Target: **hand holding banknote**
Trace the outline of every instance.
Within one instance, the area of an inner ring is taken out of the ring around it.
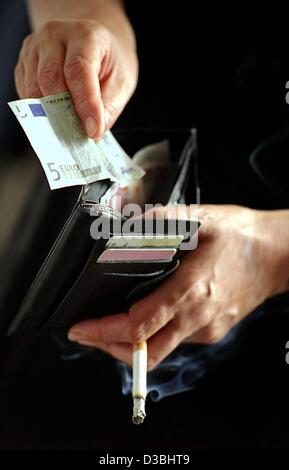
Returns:
[[[114,138],[110,131],[107,131],[101,140],[96,142],[85,135],[80,120],[76,113],[70,94],[67,92],[63,92],[37,99],[27,99],[10,102],[9,105],[24,130],[42,165],[51,189],[55,189],[77,185],[85,185],[99,180],[108,179],[117,183],[120,188],[129,186],[137,181],[144,175],[144,171],[130,159]]]
[[[37,98],[68,90],[72,97],[74,105],[88,136],[94,139],[99,139],[107,129],[111,127],[120,114],[135,89],[137,78],[137,59],[135,51],[134,37],[128,21],[123,10],[122,2],[117,1],[97,2],[90,6],[90,1],[82,2],[53,2],[49,1],[43,2],[38,2],[31,1],[31,10],[35,31],[24,40],[15,72],[16,87],[20,98]],[[100,21],[94,20],[95,15]]]

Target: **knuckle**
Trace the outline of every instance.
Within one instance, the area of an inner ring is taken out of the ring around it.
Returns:
[[[177,301],[178,304],[182,306],[185,305],[189,310],[194,312],[194,320],[200,323],[204,326],[209,322],[210,318],[209,305],[211,306],[211,294],[209,285],[205,282],[198,281],[193,283],[190,279],[184,282],[183,289],[183,294]]]
[[[94,20],[88,19],[84,20],[82,19],[78,19],[80,20],[76,20],[75,25],[76,29],[84,36],[88,38],[102,40],[107,40],[109,35],[109,31],[106,27]]]
[[[35,83],[28,83],[26,86],[28,96],[31,98],[37,98],[41,96],[41,94],[38,85]]]
[[[183,304],[184,301],[188,304],[195,303],[196,300],[194,282],[191,276],[187,275],[188,276],[183,276],[179,289],[171,289],[170,294],[169,292],[170,298],[170,303],[178,305]]]
[[[133,329],[138,329],[142,337],[141,341],[149,337],[165,325],[175,317],[175,313],[174,310],[165,305],[161,305],[155,306],[151,305],[149,310],[144,311],[143,307],[136,304],[130,308],[130,315],[134,326]],[[148,313],[145,316],[144,313]]]
[[[80,31],[86,31],[90,29],[90,23],[93,21],[91,20],[79,19],[75,21],[75,28],[79,30]]]
[[[56,31],[59,27],[60,21],[56,20],[50,20],[46,22],[42,28],[43,32],[49,35],[55,34]]]
[[[73,56],[65,65],[64,68],[64,73],[67,79],[70,80],[76,80],[82,77],[89,66],[88,62],[84,58],[84,57],[80,55],[75,55],[77,56]]]
[[[167,295],[165,301],[165,305],[171,309],[173,309],[176,311],[178,311],[180,306],[182,305],[185,297],[186,297],[186,293],[182,294],[181,292],[181,295],[179,289],[175,289],[173,288],[169,290],[167,290]]]
[[[90,36],[95,30],[96,23],[95,20],[85,19],[79,19],[75,21],[75,28],[80,32],[86,35]]]
[[[158,328],[163,326],[169,322],[174,316],[174,314],[170,314],[168,307],[164,306],[159,306],[159,308],[154,311],[146,321],[145,323],[146,329],[155,330],[158,326]]]
[[[40,84],[45,88],[50,87],[54,85],[59,81],[61,73],[61,69],[59,64],[55,62],[51,61],[46,63],[42,65],[38,73],[38,79]]]
[[[211,294],[211,291],[210,284],[204,281],[196,281],[192,286],[190,293],[193,301],[194,298],[194,302],[198,303],[202,303],[210,298]]]
[[[135,325],[131,327],[130,334],[131,342],[134,344],[139,343],[146,340],[147,339],[145,333],[143,326],[144,325],[140,325],[136,326]]]

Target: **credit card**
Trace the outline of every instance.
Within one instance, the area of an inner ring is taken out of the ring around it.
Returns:
[[[117,235],[110,238],[106,244],[106,248],[120,249],[127,248],[129,249],[134,248],[178,248],[184,239],[183,235],[171,236],[131,236],[125,235],[121,236]]]
[[[123,262],[127,263],[142,262],[144,263],[149,262],[170,262],[173,258],[177,251],[176,249],[146,249],[109,249],[105,250],[97,260],[97,263],[111,263],[113,262],[118,263]]]

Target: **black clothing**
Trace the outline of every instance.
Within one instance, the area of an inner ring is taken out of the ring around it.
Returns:
[[[250,152],[259,144],[289,125],[289,106],[285,101],[285,85],[289,78],[289,65],[286,35],[287,28],[283,27],[282,16],[284,12],[276,7],[254,11],[251,5],[234,3],[230,6],[217,4],[204,7],[197,2],[192,3],[189,13],[188,2],[182,0],[177,2],[155,1],[140,2],[128,1],[128,12],[136,30],[140,65],[140,77],[137,91],[118,124],[170,127],[197,127],[199,135],[199,153],[201,168],[203,202],[234,203],[266,208],[287,207],[286,203],[268,192],[248,164]],[[281,173],[285,171],[283,161]]]
[[[77,361],[61,360],[58,349],[50,338],[39,338],[28,344],[20,340],[1,339],[0,400],[0,448],[93,449],[138,449],[157,453],[201,449],[271,449],[288,448],[287,424],[288,418],[289,369],[285,361],[285,345],[289,338],[288,300],[287,296],[267,303],[262,309],[266,315],[255,321],[241,338],[239,349],[200,380],[195,390],[168,398],[156,404],[148,402],[148,417],[143,427],[137,429],[130,423],[131,399],[121,395],[119,377],[114,367],[115,361],[99,352],[83,356]],[[261,143],[289,125],[289,106],[285,101],[285,85],[289,78],[289,60],[286,54],[287,38],[282,23],[283,11],[276,5],[267,12],[264,7],[256,13],[242,2],[240,7],[235,2],[226,7],[219,4],[200,6],[197,2],[158,0],[127,0],[128,11],[137,33],[140,62],[140,79],[136,93],[115,127],[143,126],[156,127],[197,127],[199,135],[199,156],[201,175],[202,202],[221,203],[236,203],[264,208],[287,207],[262,181],[249,164],[250,153]],[[48,224],[55,227],[55,222],[51,214],[62,214],[63,200],[58,192],[42,227],[44,234]],[[4,2],[10,5],[10,18],[19,24],[24,18],[23,14],[16,17],[15,2]],[[6,103],[12,92],[4,87],[0,105],[9,114]],[[15,120],[15,127],[5,130],[5,137],[11,142],[18,126]],[[32,252],[45,254],[45,240],[39,236],[42,248]],[[9,52],[5,42],[0,52]],[[17,271],[18,279],[26,275]],[[69,205],[66,201],[65,212]]]

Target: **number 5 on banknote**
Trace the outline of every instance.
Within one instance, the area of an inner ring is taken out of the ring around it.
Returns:
[[[55,162],[50,162],[47,164],[49,169],[52,174],[54,174],[55,178],[54,176],[53,180],[56,181],[60,180],[61,176],[59,171],[56,169],[52,167],[55,166]]]

